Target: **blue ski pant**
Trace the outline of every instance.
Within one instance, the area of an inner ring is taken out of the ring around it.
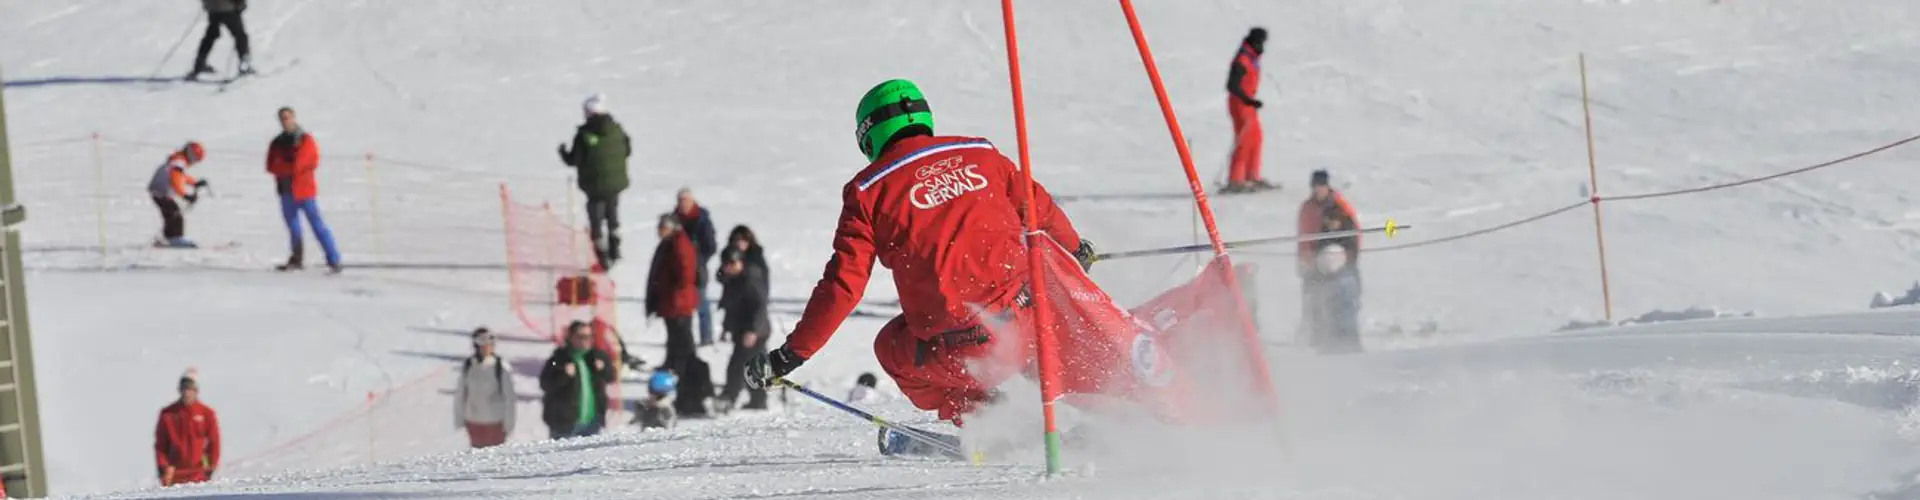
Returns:
[[[331,266],[340,265],[340,256],[332,234],[325,222],[315,199],[296,200],[293,196],[282,195],[280,199],[282,215],[290,235],[291,249],[294,255],[303,255],[303,232],[300,219],[303,214],[315,237],[320,243],[324,251],[327,264]]]

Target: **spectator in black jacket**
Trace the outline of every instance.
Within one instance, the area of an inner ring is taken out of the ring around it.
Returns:
[[[199,45],[193,69],[185,78],[190,81],[197,80],[200,74],[216,72],[207,62],[210,52],[220,36],[220,27],[225,26],[235,39],[234,45],[239,57],[238,72],[242,74],[251,74],[255,71],[251,64],[249,38],[242,19],[242,15],[246,8],[246,0],[202,0],[202,5],[207,14],[208,26]]]
[[[608,408],[607,386],[614,381],[614,367],[608,354],[595,348],[591,329],[587,323],[575,320],[568,328],[567,344],[557,348],[546,362],[540,376],[540,385],[543,391],[543,420],[548,425],[551,439],[597,435],[604,427]]]
[[[719,306],[725,313],[722,330],[733,339],[734,348],[727,366],[726,382],[716,406],[724,411],[732,408],[745,384],[745,367],[748,359],[757,354],[765,355],[767,340],[771,333],[771,323],[768,311],[769,297],[769,270],[761,248],[754,233],[742,224],[731,231],[726,249],[721,254],[722,265],[717,276],[723,288]],[[767,408],[765,389],[750,389],[748,402],[742,408],[752,410],[763,410]]]
[[[699,297],[697,312],[699,346],[710,346],[713,342],[710,299],[707,293],[709,263],[718,251],[714,227],[707,209],[699,205],[689,188],[681,188],[677,194],[677,204],[674,213],[683,229],[692,240],[697,252],[696,264],[697,270],[696,281]]]

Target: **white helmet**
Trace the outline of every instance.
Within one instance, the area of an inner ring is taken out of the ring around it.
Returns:
[[[1345,265],[1347,261],[1345,253],[1345,247],[1338,245],[1329,245],[1321,250],[1316,256],[1316,265],[1319,271],[1324,274],[1331,274],[1340,271]]]

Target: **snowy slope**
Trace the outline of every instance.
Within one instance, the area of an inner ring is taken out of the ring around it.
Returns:
[[[568,181],[549,149],[569,137],[582,96],[603,90],[640,147],[624,212],[635,262],[644,262],[646,226],[680,186],[693,186],[721,225],[752,224],[768,247],[778,297],[802,298],[826,257],[839,186],[861,163],[848,138],[851,102],[873,82],[898,75],[921,82],[948,132],[985,136],[1014,149],[997,7],[994,3],[457,1],[260,2],[247,14],[259,65],[284,72],[234,88],[145,82],[195,16],[190,2],[0,0],[0,55],[21,194],[33,213],[25,233],[55,488],[69,494],[149,485],[144,434],[179,369],[198,364],[232,433],[231,457],[275,451],[280,458],[234,476],[458,450],[440,394],[407,391],[379,417],[344,420],[374,430],[376,444],[329,449],[311,444],[358,442],[369,433],[326,424],[364,404],[364,394],[432,376],[465,350],[461,329],[508,325],[495,183],[570,210]],[[1236,40],[1252,22],[1274,30],[1266,65],[1267,175],[1289,186],[1280,194],[1215,199],[1224,233],[1235,239],[1288,233],[1308,170],[1330,167],[1369,223],[1392,216],[1418,225],[1402,242],[1486,227],[1578,201],[1586,176],[1575,53],[1588,54],[1604,194],[1670,189],[1760,175],[1836,158],[1911,135],[1915,4],[1894,0],[1814,4],[1784,0],[1620,2],[1313,0],[1298,2],[1146,2],[1139,8],[1206,178],[1218,176],[1229,146],[1221,81]],[[1838,497],[1889,486],[1911,452],[1888,408],[1726,388],[1800,373],[1898,369],[1872,353],[1911,352],[1908,337],[1791,338],[1708,335],[1478,348],[1476,357],[1426,349],[1348,360],[1275,359],[1290,408],[1304,408],[1289,433],[1303,452],[1297,481],[1210,481],[1243,496],[1452,497],[1512,491],[1515,497],[1719,496],[1700,484],[1797,498]],[[1616,314],[1696,303],[1757,310],[1768,316],[1859,309],[1870,290],[1901,285],[1915,276],[1914,152],[1902,149],[1803,176],[1703,195],[1606,206]],[[1136,491],[1168,475],[1109,483],[1124,472],[1035,486],[1002,470],[907,466],[869,460],[867,430],[799,404],[779,416],[655,436],[610,436],[586,451],[530,444],[468,460],[442,456],[357,472],[299,473],[278,492],[346,483],[411,495],[636,493],[643,485],[682,497],[824,494],[1022,497]],[[1190,243],[1196,237],[1181,175],[1117,9],[1107,2],[1058,0],[1020,6],[1036,176],[1063,199],[1084,234],[1110,251]],[[1498,234],[1366,258],[1367,319],[1385,326],[1437,321],[1447,343],[1528,335],[1601,314],[1589,221],[1584,210]],[[321,181],[323,204],[352,264],[371,264],[336,280],[257,273],[283,256],[284,239],[259,162],[280,105],[295,106],[328,155]],[[158,224],[140,188],[167,148],[192,137],[215,149],[200,172],[220,190],[190,216],[189,233],[204,242],[241,242],[234,251],[181,254],[139,250]],[[1101,263],[1093,274],[1125,302],[1136,302],[1192,273],[1192,259],[1156,258]],[[1259,289],[1268,342],[1287,344],[1298,299],[1289,257],[1244,253],[1265,267]],[[878,321],[857,319],[803,375],[837,392],[855,373],[874,370],[866,345]],[[1696,407],[1584,390],[1596,370],[1644,371],[1652,384],[1712,384]],[[1396,355],[1457,368],[1454,384],[1426,398],[1352,410],[1352,395],[1419,386]],[[1703,374],[1665,364],[1682,346],[1705,354],[1807,350],[1810,369],[1726,364]],[[1586,462],[1660,455],[1669,445],[1686,451],[1662,468]],[[654,360],[660,331],[623,312]],[[183,73],[198,35],[193,32],[160,73]],[[1744,447],[1753,436],[1787,436],[1772,455]],[[1593,472],[1662,471],[1643,484]],[[539,360],[541,345],[511,345],[509,356]],[[629,264],[617,276],[633,290],[644,270]],[[516,442],[537,438],[538,424],[525,417]],[[1391,432],[1408,418],[1433,420],[1433,427]],[[324,431],[280,454],[285,438]],[[882,272],[870,298],[892,298]],[[1775,415],[1746,425],[1711,425],[1754,415]],[[66,140],[97,132],[103,148]],[[1575,358],[1566,365],[1534,366],[1534,358]],[[102,205],[109,250],[98,255]],[[1736,472],[1788,483],[1733,481]],[[735,472],[765,483],[715,481]],[[1514,426],[1544,440],[1504,436]],[[213,61],[229,67],[225,40]]]

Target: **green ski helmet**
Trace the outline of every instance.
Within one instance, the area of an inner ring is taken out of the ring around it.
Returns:
[[[897,134],[908,127],[921,126],[931,133],[933,126],[933,115],[919,88],[909,80],[893,79],[881,83],[869,90],[860,100],[856,115],[856,139],[862,153],[871,161],[877,160],[886,144]]]

